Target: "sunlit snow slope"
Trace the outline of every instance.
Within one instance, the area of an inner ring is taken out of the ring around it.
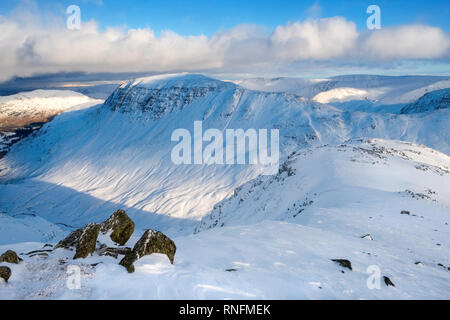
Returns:
[[[73,108],[78,108],[87,107],[102,103],[102,100],[93,99],[77,92],[58,90],[36,90],[34,91],[21,93],[13,95],[0,97],[0,157],[7,152],[10,146],[40,128],[46,122],[50,121],[55,115]]]
[[[178,249],[172,266],[166,256],[156,254],[144,257],[136,263],[136,272],[131,275],[111,257],[100,257],[95,254],[85,260],[70,260],[74,252],[58,250],[48,258],[22,256],[26,259],[22,264],[13,266],[13,276],[8,285],[0,283],[0,298],[31,299],[39,298],[152,299],[413,299],[448,299],[450,278],[450,228],[450,157],[423,146],[402,142],[373,139],[360,141],[356,140],[340,145],[306,149],[291,155],[278,175],[270,177],[260,177],[245,184],[230,198],[216,205],[210,216],[205,217],[194,235],[174,237]],[[69,256],[65,263],[79,265],[83,273],[81,290],[66,290],[66,269],[57,260]],[[10,249],[26,252],[42,248],[43,243],[22,243],[16,245],[0,246],[0,251]],[[351,261],[352,271],[337,264],[331,259],[345,259]],[[395,287],[385,285],[384,277],[388,277]],[[128,245],[132,245],[139,237],[137,231]],[[368,287],[368,283],[379,287]]]
[[[223,82],[198,75],[183,74],[160,76],[134,80],[124,84],[115,91],[104,104],[95,107],[65,112],[43,127],[37,137],[29,138],[15,145],[5,158],[0,160],[0,207],[9,215],[36,215],[55,223],[62,223],[76,227],[92,221],[104,221],[115,209],[124,208],[136,222],[139,228],[157,228],[171,235],[191,234],[198,221],[208,213],[216,203],[231,195],[236,188],[259,175],[262,169],[256,166],[232,165],[174,165],[169,157],[174,144],[169,137],[175,129],[184,128],[192,132],[194,120],[202,120],[204,129],[215,128],[222,130],[229,128],[276,128],[280,130],[280,148],[282,160],[294,151],[309,147],[341,143],[356,137],[371,137],[403,140],[421,143],[446,153],[450,152],[450,134],[447,129],[450,110],[444,109],[426,113],[400,115],[342,111],[332,106],[319,103],[287,93],[273,93],[248,90],[229,82]]]
[[[0,97],[0,129],[4,128],[10,125],[13,126],[17,124],[21,125],[33,122],[43,121],[50,117],[67,110],[75,106],[95,102],[100,104],[101,100],[96,100],[77,92],[60,90],[36,90],[34,91],[21,93],[9,96]]]

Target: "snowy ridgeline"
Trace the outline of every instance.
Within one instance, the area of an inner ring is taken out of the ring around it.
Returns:
[[[450,77],[418,76],[399,76],[395,77],[389,76],[363,75],[347,75],[321,79],[281,78],[269,79],[259,78],[233,81],[237,84],[249,89],[271,92],[285,92],[302,96],[324,103],[343,101],[370,99],[377,103],[389,104],[406,103],[413,102],[429,92],[450,87]]]
[[[183,75],[141,79],[124,84],[113,93],[104,105],[61,114],[43,128],[40,135],[18,142],[0,162],[0,208],[8,215],[2,215],[0,242],[19,251],[42,248],[42,242],[57,242],[71,227],[102,221],[118,208],[124,208],[141,231],[148,228],[161,230],[174,238],[178,248],[173,267],[165,257],[156,255],[145,257],[136,264],[136,274],[130,276],[111,258],[94,256],[80,263],[86,276],[83,291],[68,291],[65,286],[65,269],[57,266],[54,258],[25,258],[25,264],[14,267],[10,285],[4,289],[2,297],[153,298],[448,298],[449,282],[449,168],[450,138],[448,130],[450,111],[447,107],[429,107],[406,114],[375,112],[352,112],[287,93],[254,91],[201,76]],[[204,128],[280,128],[280,148],[283,164],[279,174],[271,177],[259,177],[260,169],[256,166],[174,166],[170,159],[170,135],[177,127],[192,130],[194,120],[202,120]],[[381,290],[369,290],[366,283],[368,267],[375,265],[394,282],[396,287],[387,287],[383,281]],[[354,270],[344,270],[330,259],[349,259]],[[40,270],[45,275],[39,282],[28,273],[29,269]],[[426,145],[444,153],[419,145],[389,140],[404,140]],[[433,86],[431,80],[417,79],[425,87]],[[390,139],[357,140],[361,137]],[[379,78],[377,86],[388,79]],[[124,292],[124,285],[134,289]],[[99,260],[105,263],[93,267]]]
[[[97,100],[76,92],[59,90],[36,90],[34,91],[21,93],[9,96],[0,97],[0,156],[3,156],[13,144],[17,142],[38,130],[46,123],[59,113],[70,110],[89,107],[104,102],[101,100]]]
[[[343,110],[354,111],[390,113],[400,113],[401,109],[407,104],[412,103],[427,93],[442,89],[448,89],[450,86],[450,77],[412,76],[402,76],[398,77],[365,75],[347,75],[321,79],[276,78],[272,79],[259,78],[235,81],[237,84],[250,89],[271,92],[286,92],[306,97],[321,103],[327,103],[337,107]],[[421,112],[428,110],[424,109]]]
[[[30,118],[49,117],[74,107],[75,106],[93,102],[94,99],[79,93],[73,91],[63,90],[36,90],[34,91],[21,93],[9,96],[0,97],[0,119],[3,121],[13,118],[21,119],[22,118]],[[103,102],[100,100],[94,101],[98,103]]]

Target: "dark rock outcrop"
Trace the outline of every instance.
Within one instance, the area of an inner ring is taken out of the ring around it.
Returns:
[[[373,241],[373,238],[371,234],[367,234],[363,236],[361,236],[362,239],[369,240]]]
[[[92,223],[88,224],[85,228],[81,228],[71,232],[67,237],[59,242],[54,248],[55,249],[62,248],[76,251],[74,259],[85,258],[87,257],[96,251],[97,241],[100,231],[104,234],[111,232],[110,236],[112,240],[120,245],[124,245],[130,238],[134,231],[135,224],[128,216],[124,210],[117,210],[107,220],[100,224]],[[126,255],[131,253],[131,248],[109,248],[105,245],[100,245],[97,251],[100,255],[108,255],[116,258],[120,255]]]
[[[113,257],[117,259],[119,255],[126,255],[131,253],[132,252],[131,248],[128,247],[116,248],[109,247],[105,245],[101,245],[96,251],[99,255],[100,256],[108,256]]]
[[[0,256],[0,262],[4,262],[13,264],[17,264],[23,260],[13,251],[12,250],[8,250]]]
[[[332,261],[345,268],[349,268],[347,269],[352,270],[352,266],[350,261],[346,259],[332,259]]]
[[[55,249],[62,248],[72,250],[76,247],[81,236],[83,232],[83,229],[78,229],[74,231],[73,231],[64,239],[59,242],[58,243],[54,248]]]
[[[75,259],[86,258],[95,251],[97,239],[99,235],[100,229],[100,224],[90,223],[84,228],[82,233],[79,238],[76,248],[76,252],[74,258]]]
[[[383,276],[383,279],[386,285],[389,286],[395,287],[394,283],[390,280],[391,279],[385,276]]]
[[[116,210],[106,221],[101,224],[101,232],[104,234],[111,232],[110,236],[111,240],[118,244],[122,246],[126,244],[126,243],[130,238],[134,231],[135,226],[134,222],[130,219],[124,210]]]
[[[26,254],[26,255],[31,256],[38,254],[46,253],[48,255],[49,252],[52,252],[52,250],[33,250],[35,251],[31,251],[27,253]]]
[[[159,231],[147,230],[134,247],[131,253],[128,254],[121,260],[119,264],[125,267],[129,273],[133,273],[135,269],[133,264],[139,259],[144,256],[156,253],[166,254],[173,265],[176,250],[176,246],[174,242],[168,237]]]
[[[0,278],[2,278],[6,281],[4,282],[8,282],[8,281],[11,276],[11,269],[8,267],[4,266],[0,266]]]

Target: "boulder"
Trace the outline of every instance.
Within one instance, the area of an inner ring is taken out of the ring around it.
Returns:
[[[0,256],[0,262],[4,262],[14,264],[18,264],[18,263],[23,260],[13,251],[11,250],[8,250]]]
[[[11,276],[11,269],[8,267],[4,266],[0,266],[0,278],[2,278],[6,281],[4,282],[8,282],[8,281]]]
[[[159,231],[147,230],[144,234],[139,240],[134,247],[133,250],[122,259],[119,264],[125,267],[129,273],[133,273],[135,269],[133,264],[139,259],[144,256],[156,253],[166,254],[173,265],[176,250],[176,246],[174,242],[168,237]]]
[[[73,231],[64,239],[59,242],[58,243],[54,248],[55,249],[62,248],[71,250],[77,247],[77,246],[79,239],[83,232],[83,229],[78,229],[74,231]]]
[[[98,238],[101,226],[99,224],[89,223],[83,230],[80,236],[76,247],[76,251],[75,255],[73,259],[86,258],[95,251],[96,247],[97,238]]]
[[[54,248],[55,249],[62,248],[71,250],[75,249],[76,251],[74,259],[82,258],[86,258],[95,251],[97,239],[101,228],[100,224],[90,223],[84,228],[76,230],[72,232],[64,239],[59,242]]]
[[[134,231],[135,226],[134,222],[130,219],[124,210],[116,210],[106,221],[101,224],[101,232],[104,234],[111,232],[110,236],[111,240],[118,244],[122,246],[126,244],[126,243],[130,238]]]

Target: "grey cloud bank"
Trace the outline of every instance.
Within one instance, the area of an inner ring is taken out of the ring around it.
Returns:
[[[380,30],[358,31],[355,24],[342,17],[315,19],[281,25],[271,32],[267,32],[264,28],[253,25],[240,25],[228,30],[218,32],[211,36],[183,36],[171,31],[163,31],[157,36],[154,31],[148,28],[138,29],[114,28],[100,29],[95,21],[83,22],[80,30],[69,30],[62,25],[44,25],[34,20],[29,22],[13,17],[0,17],[0,81],[4,81],[16,76],[29,76],[41,73],[74,72],[162,72],[185,71],[191,72],[250,73],[262,68],[268,71],[281,70],[298,67],[299,62],[326,62],[332,65],[364,65],[390,63],[398,61],[419,60],[449,62],[450,36],[440,29],[425,25],[406,25],[394,28],[384,28]]]

